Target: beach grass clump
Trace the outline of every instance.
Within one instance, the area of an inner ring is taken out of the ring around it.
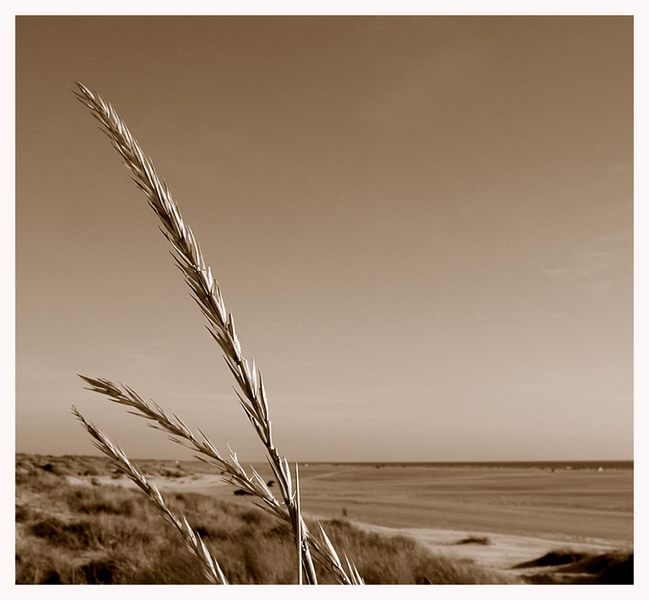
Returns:
[[[457,545],[491,545],[491,540],[487,536],[471,535],[463,538],[456,542]]]
[[[515,565],[515,569],[525,570],[522,576],[526,582],[538,584],[612,584],[616,585],[625,584],[634,584],[634,552],[629,550],[614,550],[603,552],[588,552],[578,551],[568,548],[560,548],[551,551],[535,559]]]

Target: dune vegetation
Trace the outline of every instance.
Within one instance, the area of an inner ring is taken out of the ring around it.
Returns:
[[[168,524],[163,523],[156,508],[139,492],[106,482],[119,476],[107,460],[90,457],[50,457],[18,455],[16,466],[16,584],[197,584],[208,583],[200,565]],[[183,513],[211,552],[217,554],[227,582],[238,584],[290,584],[296,582],[296,551],[290,528],[251,504],[247,507],[213,499],[205,495],[189,493],[167,493],[166,498],[175,510]],[[518,578],[481,568],[468,561],[452,560],[429,552],[414,540],[401,536],[389,537],[363,531],[347,520],[333,520],[322,523],[340,552],[354,556],[357,568],[366,584],[489,584],[518,582]],[[179,470],[170,463],[158,462],[141,466],[151,476],[177,477]],[[326,569],[316,566],[319,583],[337,583]]]

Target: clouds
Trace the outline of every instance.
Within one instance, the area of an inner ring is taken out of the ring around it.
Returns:
[[[633,278],[633,266],[632,257],[633,253],[632,232],[620,230],[594,237],[577,244],[564,255],[555,258],[555,264],[544,269],[545,275],[552,279],[558,280],[567,285],[576,287],[581,293],[599,297],[621,296],[631,301],[631,293]]]

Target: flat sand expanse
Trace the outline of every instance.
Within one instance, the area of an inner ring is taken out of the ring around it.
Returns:
[[[471,558],[485,565],[502,568],[536,558],[551,550],[562,548],[591,551],[633,547],[633,471],[629,469],[593,470],[570,470],[542,468],[456,467],[417,465],[396,466],[308,464],[300,467],[303,511],[308,514],[328,518],[345,517],[375,531],[411,535],[435,551]],[[186,478],[156,480],[162,489],[204,493],[229,501],[248,505],[250,499],[233,495],[232,486],[222,484],[214,475],[194,475]],[[472,536],[488,538],[488,544],[458,543]],[[264,477],[272,478],[268,465],[255,465]]]

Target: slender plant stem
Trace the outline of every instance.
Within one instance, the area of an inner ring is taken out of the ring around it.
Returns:
[[[145,155],[139,144],[110,103],[78,81],[76,96],[86,106],[96,118],[129,169],[136,184],[144,193],[151,207],[161,221],[161,230],[172,246],[172,253],[178,267],[183,273],[192,295],[206,318],[208,330],[223,352],[223,356],[239,387],[237,391],[241,405],[265,448],[293,525],[293,532],[303,553],[302,562],[307,583],[317,584],[317,577],[310,554],[309,546],[301,536],[301,517],[298,512],[288,461],[277,450],[273,438],[267,398],[262,376],[254,361],[249,361],[243,356],[233,317],[226,308],[220,288],[204,258],[199,245],[191,229],[184,221],[178,206],[164,181],[158,177],[151,159]]]

